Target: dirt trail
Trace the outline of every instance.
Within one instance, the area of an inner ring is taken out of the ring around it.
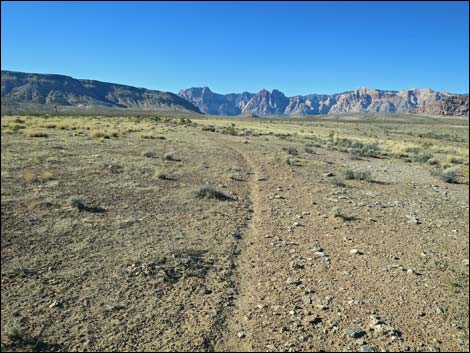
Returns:
[[[235,143],[225,143],[225,146],[241,157],[245,162],[246,173],[247,177],[245,182],[249,183],[251,206],[251,211],[253,216],[239,245],[240,254],[236,261],[237,268],[236,272],[237,292],[237,296],[233,310],[227,315],[222,339],[215,346],[215,351],[239,351],[243,352],[253,351],[253,344],[250,342],[251,336],[247,334],[247,317],[251,303],[250,299],[251,297],[250,293],[254,290],[254,277],[252,269],[251,258],[256,251],[253,247],[253,240],[259,237],[261,222],[259,210],[260,202],[259,198],[258,181],[259,178],[257,169],[254,163],[245,152],[238,147]]]

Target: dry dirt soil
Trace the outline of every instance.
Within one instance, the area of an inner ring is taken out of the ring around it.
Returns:
[[[51,119],[2,117],[1,166],[1,303],[2,351],[434,351],[469,351],[469,220],[468,167],[464,163],[455,183],[447,183],[431,173],[432,165],[379,155],[357,157],[294,134],[268,133],[270,124],[248,121],[253,130],[210,129],[206,128],[217,120],[156,121],[103,118],[71,118],[63,125],[46,124]],[[463,136],[456,148],[468,148],[468,119],[452,127]],[[364,172],[365,180],[347,179],[345,170]],[[397,124],[394,131],[416,131],[418,126]],[[422,129],[440,131],[434,120],[431,127],[420,121]],[[95,131],[112,129],[115,133],[104,137]],[[323,127],[334,130],[338,123],[325,121]],[[363,128],[359,125],[342,126],[343,131]]]

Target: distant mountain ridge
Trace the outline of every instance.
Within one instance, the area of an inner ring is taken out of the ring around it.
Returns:
[[[26,73],[1,70],[1,79],[2,113],[5,107],[31,104],[35,106],[88,107],[115,109],[157,110],[162,109],[200,113],[199,109],[191,103],[175,94],[154,90],[92,80],[78,79],[63,75]]]
[[[239,94],[229,94],[223,95],[214,93],[207,87],[193,88],[179,91],[179,96],[189,101],[199,108],[203,113],[215,115],[229,115],[254,114],[259,116],[280,115],[308,115],[369,112],[388,113],[424,113],[436,115],[469,115],[469,99],[468,95],[453,94],[445,92],[437,92],[430,89],[414,89],[399,91],[388,91],[375,89],[361,88],[352,91],[329,95],[313,94],[302,96],[287,97],[278,90],[268,91],[264,89],[255,94],[246,92]]]
[[[278,90],[269,91],[264,89],[257,93],[248,92],[227,94],[214,93],[207,87],[192,88],[181,90],[178,94],[86,79],[76,79],[65,75],[25,73],[1,70],[1,103],[2,113],[29,112],[52,112],[55,106],[62,107],[63,111],[85,111],[95,113],[106,111],[113,112],[117,109],[121,112],[150,114],[165,111],[183,113],[202,113],[214,115],[245,116],[294,116],[328,114],[372,112],[385,113],[420,113],[438,115],[469,115],[469,94],[462,95],[434,91],[430,89],[414,89],[397,91],[360,88],[352,91],[329,95],[321,94],[300,95],[288,97]]]

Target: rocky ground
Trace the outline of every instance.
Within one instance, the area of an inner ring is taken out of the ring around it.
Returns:
[[[447,183],[430,173],[431,165],[383,156],[352,158],[350,153],[338,151],[295,135],[251,134],[208,128],[206,122],[187,123],[89,119],[73,119],[62,129],[35,118],[15,122],[26,127],[14,130],[12,120],[2,119],[2,252],[2,301],[1,306],[2,350],[93,351],[104,350],[163,351],[469,351],[469,213],[468,174],[459,174],[456,183]],[[346,178],[347,170],[364,173],[364,181]],[[107,138],[95,132],[113,129]],[[397,125],[401,130],[417,131],[408,125]],[[459,127],[468,133],[468,120]],[[468,137],[455,148],[468,145]]]

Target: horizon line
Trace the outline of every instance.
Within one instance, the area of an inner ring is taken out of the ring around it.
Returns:
[[[353,89],[332,93],[310,93],[304,94],[286,95],[281,89],[275,88],[269,89],[263,88],[255,92],[251,92],[246,90],[239,92],[220,93],[213,90],[208,86],[203,85],[199,86],[194,86],[186,88],[182,88],[177,92],[145,87],[134,84],[121,83],[105,81],[91,78],[78,78],[70,75],[59,73],[29,72],[4,69],[2,67],[1,71],[20,73],[25,74],[48,75],[63,76],[78,80],[87,80],[110,84],[126,86],[142,89],[157,91],[179,95],[179,91],[184,91],[190,89],[202,89],[206,88],[214,94],[224,95],[250,93],[255,95],[263,91],[268,91],[272,94],[273,91],[278,91],[290,98],[297,97],[302,97],[310,95],[320,95],[329,96],[353,92],[360,89],[375,90],[385,92],[397,92],[419,90],[430,90],[434,92],[445,93],[455,95],[469,95],[469,91],[462,93],[447,91],[442,91],[427,87],[420,88],[416,87],[405,89],[390,89],[372,88],[365,86],[360,86]]]

